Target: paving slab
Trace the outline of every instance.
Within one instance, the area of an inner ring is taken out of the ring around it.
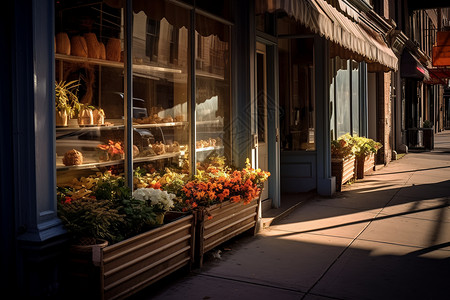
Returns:
[[[272,230],[280,230],[299,233],[308,233],[319,234],[349,238],[355,238],[370,222],[377,214],[380,209],[376,211],[362,211],[349,208],[337,207],[325,207],[321,205],[316,205],[312,203],[300,210],[297,210],[284,219],[278,222],[278,225],[272,226]]]
[[[415,254],[418,248],[366,241],[356,241],[351,246],[330,269],[326,274],[311,291],[311,293],[342,299],[371,299],[375,300],[384,299],[447,299],[450,294],[450,253],[438,250],[440,259],[435,259]]]
[[[327,268],[341,253],[350,243],[352,239],[306,234],[299,234],[269,229],[265,231],[258,237],[248,241],[240,247],[223,255],[222,259],[208,269],[202,270],[202,274],[206,275],[231,279],[265,285],[272,285],[282,288],[305,292],[320,278]]]
[[[143,294],[141,299],[164,300],[196,299],[200,300],[207,299],[227,300],[246,299],[253,299],[270,300],[277,299],[296,300],[300,299],[304,294],[300,292],[269,286],[254,284],[221,278],[201,275],[189,276],[179,282],[171,288],[160,292],[146,299]],[[134,300],[139,300],[136,296]]]
[[[399,216],[386,216],[380,215],[379,218],[374,220],[359,237],[359,239],[397,244],[401,245],[421,247],[428,247],[450,242],[450,223],[446,222],[422,219],[410,218]],[[450,250],[450,244],[442,250]]]
[[[398,196],[393,199],[381,212],[382,215],[395,215],[402,216],[406,218],[416,218],[428,220],[432,220],[446,222],[450,223],[450,198],[444,198],[420,199],[411,199],[410,197],[402,196]]]

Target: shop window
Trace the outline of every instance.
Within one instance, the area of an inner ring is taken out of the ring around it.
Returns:
[[[133,103],[134,107],[133,116],[133,160],[135,173],[159,176],[164,175],[167,169],[173,172],[189,174],[189,167],[190,113],[189,74],[188,70],[189,52],[189,11],[168,2],[159,1],[158,12],[153,7],[144,5],[141,1],[134,1],[133,13]]]
[[[313,57],[313,39],[309,38],[307,39],[280,39],[278,44],[279,56],[279,70],[280,78],[279,82],[280,88],[280,108],[283,113],[280,118],[282,150],[315,150],[315,102],[313,90],[314,86],[313,76],[314,72]]]
[[[199,14],[196,17],[195,49],[196,113],[196,156],[198,165],[206,161],[213,156],[225,156],[227,161],[231,161],[231,110],[230,91],[231,87],[230,80],[230,27],[217,21]]]
[[[360,84],[359,75],[359,64],[355,61],[351,61],[351,83],[352,81],[351,87],[352,95],[351,99],[352,103],[352,111],[351,109],[352,117],[352,133],[355,135],[360,135],[360,93],[359,82]]]
[[[190,28],[191,14],[195,9],[177,5],[176,2],[159,0],[151,1],[135,0],[130,15],[132,22],[131,61],[124,57],[125,43],[125,10],[120,1],[107,0],[100,2],[87,0],[75,2],[55,1],[55,76],[57,84],[70,83],[70,101],[79,100],[73,111],[57,104],[56,153],[57,185],[61,187],[74,185],[75,179],[94,177],[107,171],[129,177],[138,174],[162,176],[168,171],[193,175],[196,168],[189,163],[196,157],[199,163],[207,160],[212,156],[225,156],[231,163],[231,103],[230,54],[231,26],[199,13],[195,15],[195,29]],[[127,126],[127,115],[124,109],[127,100],[125,96],[125,81],[131,79],[132,127]],[[132,135],[132,153],[126,153],[125,136]],[[124,71],[127,63],[133,64],[131,74]],[[196,106],[192,106],[191,95],[194,90]],[[131,170],[124,166],[131,161],[133,166]],[[194,111],[196,124],[195,129],[192,120]],[[195,69],[191,69],[191,60],[194,59]],[[224,4],[222,8],[226,11],[228,6]],[[195,73],[195,82],[190,75]]]
[[[361,119],[360,106],[361,101],[360,92],[360,70],[358,62],[351,60],[342,59],[338,57],[330,59],[330,131],[332,139],[336,139],[345,134],[348,133],[355,135],[360,135],[360,117]]]
[[[123,8],[119,6],[110,6],[101,2],[86,1],[79,3],[64,1],[56,1],[55,35],[55,42],[56,116],[56,158],[57,180],[58,185],[71,184],[74,177],[86,176],[107,170],[117,173],[123,172],[124,166],[124,109],[123,94],[124,90],[123,37]]]

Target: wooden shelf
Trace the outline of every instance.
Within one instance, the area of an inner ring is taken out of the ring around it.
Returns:
[[[69,62],[80,63],[86,63],[93,64],[101,66],[114,67],[124,69],[124,62],[119,62],[99,59],[89,58],[69,55],[59,54],[55,54],[55,59]],[[176,74],[181,74],[184,72],[180,69],[164,66],[155,65],[137,64],[132,64],[133,72],[140,74],[150,74],[153,72],[171,73]]]
[[[96,168],[106,167],[114,165],[119,165],[124,163],[124,159],[119,159],[121,160],[117,160],[101,162],[88,162],[81,165],[66,166],[61,163],[56,166],[57,171],[76,170]],[[159,155],[143,157],[138,157],[133,159],[133,163],[147,162],[171,158],[178,157],[184,153],[182,152],[175,152],[171,153],[166,153]],[[58,158],[62,160],[62,157]]]

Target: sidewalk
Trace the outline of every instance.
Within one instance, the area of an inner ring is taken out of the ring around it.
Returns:
[[[295,209],[286,217],[254,237],[240,237],[222,247],[222,253],[216,253],[201,269],[197,269],[186,275],[176,274],[135,295],[131,299],[293,299],[320,300],[343,299],[450,299],[450,131],[435,135],[435,150],[431,152],[411,153],[351,185],[347,185],[332,198],[315,197]]]

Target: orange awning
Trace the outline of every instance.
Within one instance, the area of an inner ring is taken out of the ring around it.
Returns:
[[[437,32],[437,34],[436,44],[433,48],[432,63],[434,67],[443,67],[450,66],[450,31],[441,32]]]

